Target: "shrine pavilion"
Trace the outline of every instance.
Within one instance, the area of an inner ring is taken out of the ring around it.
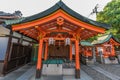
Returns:
[[[33,15],[29,17],[19,18],[21,19],[11,21],[7,21],[6,23],[11,30],[12,31],[14,32],[15,31],[19,33],[35,40],[38,44],[38,55],[36,71],[36,77],[37,79],[41,78],[42,72],[42,68],[44,68],[43,63],[47,63],[43,61],[46,61],[50,59],[61,59],[60,61],[60,65],[61,64],[65,62],[61,61],[63,58],[63,60],[65,59],[71,61],[73,60],[73,53],[75,56],[75,78],[80,78],[80,55],[81,47],[80,42],[81,40],[85,40],[96,35],[100,33],[100,34],[105,33],[106,30],[110,28],[110,26],[106,24],[97,22],[87,18],[77,13],[68,7],[61,1],[60,1],[50,8],[44,11],[37,14]],[[116,42],[112,39],[110,39],[110,42],[112,43],[119,44]]]
[[[81,61],[82,63],[87,65],[92,64],[94,64],[95,60],[94,56],[95,52],[94,54],[95,49],[94,51],[94,45],[90,43],[92,42],[85,41],[80,41],[80,46],[81,52],[80,50],[81,56]]]
[[[96,48],[96,60],[101,63],[108,64],[118,64],[118,61],[116,52],[115,47],[120,46],[120,42],[111,34],[107,34],[109,35],[105,35],[100,37],[96,40],[95,40],[91,43],[94,44]]]

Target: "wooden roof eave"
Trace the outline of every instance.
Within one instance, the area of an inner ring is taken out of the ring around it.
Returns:
[[[55,5],[48,9],[42,12],[29,17],[24,18],[21,22],[21,20],[18,22],[15,23],[18,24],[29,22],[40,19],[41,18],[43,18],[49,15],[54,13],[55,12],[60,9],[67,13],[68,14],[79,20],[83,22],[97,26],[98,26],[108,29],[110,28],[110,25],[102,23],[97,22],[87,18],[81,15],[74,11],[66,5],[61,1],[59,1],[59,2],[55,4]]]
[[[88,29],[102,33],[106,32],[105,31],[105,29],[103,28],[98,27],[90,24],[86,23],[74,18],[63,11],[61,10],[59,10],[49,16],[45,17],[44,18],[33,21],[20,24],[14,25],[12,25],[12,30],[15,31],[22,29],[29,28],[33,26],[39,25],[45,23],[58,17],[62,17],[68,20],[69,21],[73,22],[73,23],[81,26]]]

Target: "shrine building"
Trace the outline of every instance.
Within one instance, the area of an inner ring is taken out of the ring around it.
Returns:
[[[26,36],[32,39],[38,43],[38,51],[36,67],[36,78],[39,79],[44,72],[43,73],[41,72],[45,70],[41,70],[46,66],[44,64],[53,64],[59,65],[59,63],[62,69],[64,67],[60,64],[64,64],[66,60],[67,61],[69,62],[74,61],[75,63],[74,72],[75,70],[75,78],[80,78],[80,64],[81,54],[80,52],[82,51],[80,43],[80,41],[85,40],[96,35],[100,34],[104,34],[106,30],[107,30],[111,27],[109,25],[102,23],[97,22],[87,18],[74,11],[61,1],[60,1],[50,8],[44,11],[34,15],[27,17],[23,17],[17,20],[6,21],[7,26],[11,31],[10,30],[10,35],[12,35],[14,31],[15,32],[16,32],[23,35],[24,36]],[[9,47],[6,57],[7,58],[5,62],[4,63],[6,67],[4,67],[4,71],[5,70],[8,68],[6,64],[8,64],[9,59],[10,61],[10,56],[15,56],[10,54],[14,53],[15,53],[16,50],[15,49],[13,50]],[[24,54],[25,49],[25,45],[24,48],[21,44],[21,47],[17,47],[20,49],[19,51]],[[16,46],[18,45],[13,45],[12,42],[9,41],[9,46]],[[110,42],[117,44],[117,43],[113,41],[113,39],[112,38]],[[29,48],[26,47],[27,51],[25,52],[29,52]],[[9,40],[13,39],[11,37],[13,36],[10,36]],[[9,66],[12,70],[12,66],[13,65]],[[90,56],[91,58],[91,54],[87,54]],[[22,62],[21,62],[18,64],[22,64]],[[13,51],[10,53],[9,52],[9,51]],[[86,47],[86,49],[88,48],[90,47]],[[21,54],[19,53],[19,55],[23,55]],[[31,46],[33,44],[32,42]],[[62,72],[59,73],[62,74]]]
[[[120,44],[119,40],[115,38],[112,34],[107,34],[109,35],[105,35],[100,37],[96,40],[95,40],[91,43],[94,44],[96,48],[95,52],[96,50],[95,54],[96,52],[96,58],[97,62],[103,63],[106,64],[118,64],[117,54],[115,53],[117,53],[115,49],[115,47],[116,47],[120,46]]]

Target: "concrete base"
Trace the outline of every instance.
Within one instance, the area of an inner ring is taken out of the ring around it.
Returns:
[[[118,64],[118,59],[116,57],[115,60],[111,60],[108,58],[104,58],[104,64]]]
[[[74,76],[75,74],[75,68],[63,68],[63,72],[62,70],[63,74],[63,75],[68,76]]]
[[[4,76],[3,71],[4,62],[0,62],[0,77],[3,76]]]
[[[76,79],[80,79],[80,71],[81,70],[77,69],[75,71],[75,77]]]
[[[41,71],[42,70],[38,69],[36,71],[36,79],[40,79],[41,77]]]
[[[86,65],[89,65],[94,64],[94,60],[92,59],[88,59],[85,57],[81,57],[82,63]]]
[[[48,64],[43,64],[42,75],[62,75],[62,71],[63,67],[62,69],[62,64],[56,65],[58,64],[52,64],[46,65]]]
[[[100,63],[104,63],[103,58],[104,57],[98,56],[96,57],[96,61]]]
[[[119,64],[120,62],[120,55],[119,53],[118,58]]]
[[[42,76],[41,79],[35,79],[35,76],[34,75],[30,77],[30,79],[29,80],[93,80],[92,77],[91,77],[86,73],[82,70],[80,72],[81,74],[81,78],[79,79],[75,79],[75,75],[71,76],[73,75],[69,76],[64,76],[63,74],[63,79],[61,78],[62,76],[61,77],[59,76],[52,76],[54,77],[50,76]],[[50,77],[51,77],[51,78],[50,79]]]
[[[91,60],[86,60],[86,65],[93,65],[94,63],[93,59]]]

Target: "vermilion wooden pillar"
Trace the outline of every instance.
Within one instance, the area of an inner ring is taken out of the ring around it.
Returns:
[[[41,77],[41,73],[42,65],[42,51],[43,45],[43,41],[44,40],[40,39],[39,43],[39,47],[38,50],[39,48],[38,53],[38,57],[37,64],[36,77],[37,79]]]
[[[108,57],[108,53],[106,53],[106,48],[107,47],[103,46],[103,52],[104,56],[102,57],[107,58]],[[100,55],[102,55],[101,53]]]
[[[70,44],[70,61],[72,61],[72,44]]]
[[[95,50],[96,48],[96,56],[98,56],[98,50],[96,46]]]
[[[79,52],[79,41],[77,39],[75,42],[75,52],[76,50],[75,59],[76,67],[75,72],[75,76],[78,80],[80,77],[80,65]]]
[[[112,51],[111,56],[115,56],[115,52],[114,45],[112,45]]]
[[[48,42],[46,42],[45,49],[44,61],[45,60],[47,60],[48,52]]]

